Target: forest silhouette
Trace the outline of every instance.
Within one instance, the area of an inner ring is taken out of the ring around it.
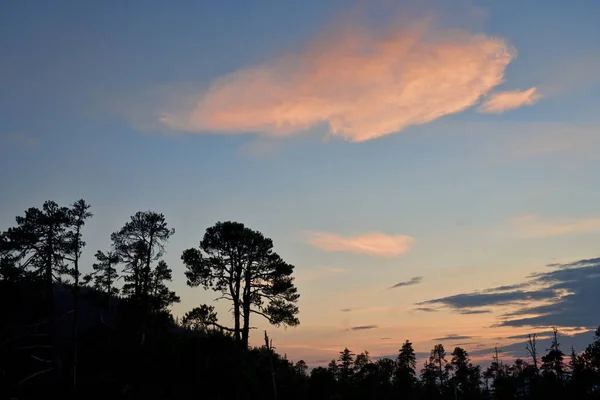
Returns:
[[[169,238],[175,233],[161,213],[140,210],[110,236],[111,247],[95,251],[94,266],[81,266],[81,254],[88,250],[84,239],[85,223],[93,216],[90,205],[81,199],[65,207],[49,200],[40,208],[32,207],[16,218],[15,225],[0,233],[0,399],[74,398],[155,399],[544,399],[551,398],[600,399],[600,327],[585,351],[562,350],[559,331],[554,327],[550,349],[539,348],[535,334],[529,335],[526,347],[529,357],[508,363],[501,360],[496,351],[486,369],[472,363],[466,350],[460,347],[447,351],[441,343],[434,346],[424,364],[419,366],[412,343],[406,339],[395,357],[372,358],[367,351],[356,354],[346,347],[328,365],[310,368],[303,360],[291,361],[277,353],[266,331],[262,347],[248,346],[253,320],[260,318],[275,326],[299,326],[298,292],[293,279],[294,266],[287,263],[273,250],[273,240],[239,222],[218,222],[206,230],[197,248],[186,249],[181,256],[188,286],[216,291],[219,300],[230,302],[234,326],[224,326],[211,304],[199,304],[180,318],[172,316],[169,306],[181,300],[169,286],[173,272],[163,258]]]

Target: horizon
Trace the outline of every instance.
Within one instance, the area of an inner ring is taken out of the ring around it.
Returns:
[[[230,1],[208,4],[182,0],[177,7],[154,1],[127,5],[109,1],[85,6],[68,2],[14,2],[0,16],[4,60],[0,68],[0,162],[3,190],[0,229],[5,231],[28,207],[40,207],[48,199],[67,206],[81,197],[90,203],[93,215],[84,228],[83,271],[90,272],[95,251],[109,249],[111,236],[139,210],[162,212],[174,232],[163,257],[174,273],[170,286],[182,299],[171,308],[176,317],[203,303],[215,305],[221,322],[229,324],[229,303],[214,302],[217,292],[187,286],[182,251],[197,246],[207,228],[219,221],[238,221],[274,240],[274,251],[295,267],[300,326],[282,329],[258,319],[249,343],[259,345],[266,329],[278,353],[314,366],[326,364],[346,347],[358,354],[367,349],[373,357],[393,356],[407,338],[421,356],[441,341],[450,350],[460,344],[478,364],[487,361],[496,345],[506,357],[525,356],[524,334],[560,329],[564,347],[582,351],[598,325],[593,309],[600,296],[594,289],[600,271],[600,188],[599,125],[600,87],[600,28],[595,20],[600,4],[590,0],[572,4],[547,3],[544,8],[517,2],[458,1],[305,1],[302,6],[256,0],[245,3]]]

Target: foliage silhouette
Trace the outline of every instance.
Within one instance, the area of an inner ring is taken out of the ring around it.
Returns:
[[[234,325],[233,332],[235,338],[243,347],[247,349],[250,325],[250,315],[253,313],[264,317],[273,325],[297,326],[300,322],[296,317],[298,310],[296,303],[299,297],[292,276],[294,266],[284,262],[278,254],[273,251],[273,241],[263,236],[260,232],[251,230],[239,222],[219,222],[207,229],[198,249],[194,248],[185,250],[181,257],[187,268],[186,274],[188,285],[193,286],[201,285],[221,293],[220,299],[231,301],[233,306]]]

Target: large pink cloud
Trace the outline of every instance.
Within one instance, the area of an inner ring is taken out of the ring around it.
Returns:
[[[459,112],[472,106],[502,82],[506,67],[516,55],[515,50],[502,39],[464,31],[439,29],[427,20],[407,25],[394,27],[383,32],[351,27],[346,27],[318,37],[301,51],[279,57],[264,64],[242,69],[216,79],[192,106],[172,110],[163,114],[161,122],[171,128],[195,132],[245,133],[252,132],[274,135],[288,135],[322,123],[327,125],[332,134],[341,136],[349,141],[359,142],[401,131],[411,125],[423,124],[443,116]]]
[[[415,239],[409,236],[401,235],[388,235],[378,232],[373,232],[361,235],[353,236],[345,236],[329,233],[321,233],[315,232],[310,235],[308,242],[314,246],[326,251],[333,252],[346,252],[379,256],[385,256],[389,257],[398,256],[410,250],[414,243]]]

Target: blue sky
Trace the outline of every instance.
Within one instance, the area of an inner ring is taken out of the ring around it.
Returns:
[[[541,325],[490,328],[506,313],[500,304],[492,313],[464,315],[448,309],[434,313],[415,312],[416,303],[526,281],[531,273],[548,270],[545,265],[595,257],[600,236],[600,165],[597,109],[600,105],[600,30],[596,21],[600,6],[596,1],[564,2],[471,1],[381,2],[324,1],[282,2],[253,0],[210,2],[57,2],[11,1],[0,16],[0,166],[2,170],[1,227],[8,227],[26,208],[50,199],[66,204],[83,197],[92,204],[95,216],[86,228],[88,265],[95,250],[107,248],[110,235],[138,210],[152,209],[164,213],[176,233],[168,247],[167,259],[175,274],[173,286],[183,299],[173,310],[177,315],[215,297],[213,293],[186,287],[180,253],[198,242],[206,228],[219,220],[238,220],[274,239],[277,251],[297,268],[302,325],[288,331],[271,329],[280,350],[313,362],[331,357],[345,346],[378,354],[392,354],[406,337],[414,341],[419,351],[428,351],[436,337],[452,334],[478,336],[477,346],[493,345],[496,339],[538,329]],[[386,288],[420,275],[420,283],[391,290]],[[221,319],[227,321],[227,305],[220,305]],[[370,325],[378,328],[352,331],[351,327]],[[364,252],[365,240],[374,248]]]

